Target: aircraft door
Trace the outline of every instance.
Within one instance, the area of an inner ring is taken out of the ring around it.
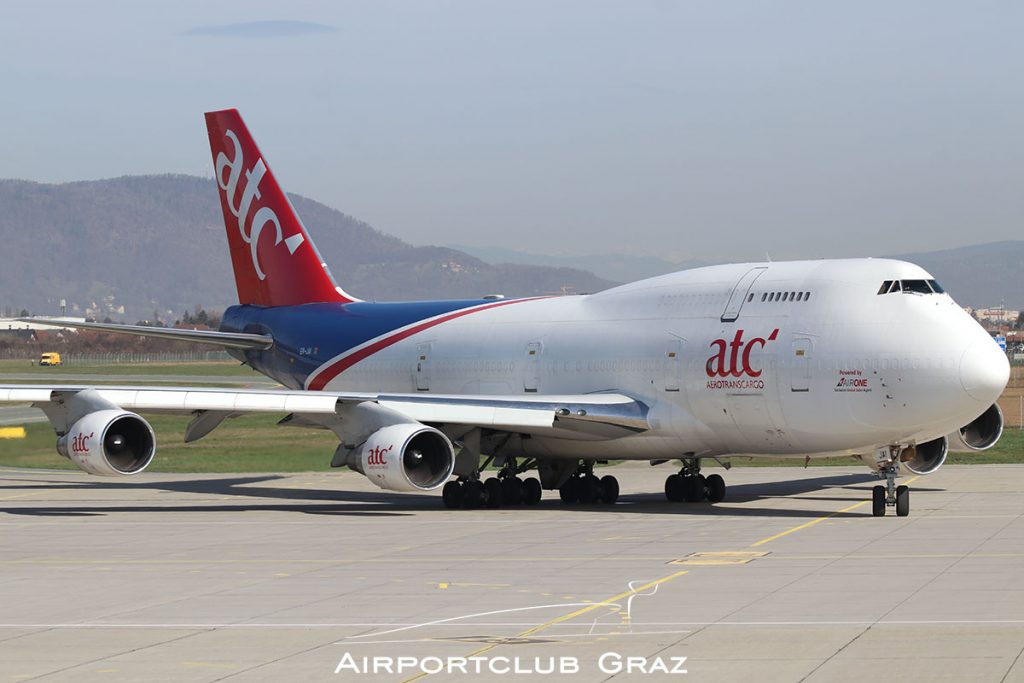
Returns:
[[[737,320],[740,314],[742,308],[749,295],[749,291],[755,282],[767,269],[767,267],[757,267],[751,269],[745,273],[735,286],[731,294],[728,302],[721,316],[721,322],[733,322]]]
[[[666,350],[664,378],[666,392],[676,392],[680,391],[680,385],[682,370],[682,340],[674,338],[668,342]]]
[[[432,343],[417,345],[417,358],[415,368],[415,383],[417,391],[430,391]]]
[[[524,391],[532,393],[538,391],[540,375],[540,357],[542,349],[542,342],[530,342],[526,348],[526,358],[523,378],[524,386]]]
[[[790,376],[792,392],[809,392],[811,365],[811,359],[813,347],[813,341],[808,338],[795,338],[792,343],[791,369]]]

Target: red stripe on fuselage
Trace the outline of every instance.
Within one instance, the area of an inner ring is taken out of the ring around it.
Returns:
[[[456,311],[418,324],[400,331],[390,336],[378,340],[338,360],[333,364],[319,372],[310,382],[307,388],[311,390],[323,390],[328,383],[351,366],[381,350],[420,332],[445,322],[477,312],[526,301],[534,301],[548,297],[534,297],[534,298],[503,301],[492,304]]]

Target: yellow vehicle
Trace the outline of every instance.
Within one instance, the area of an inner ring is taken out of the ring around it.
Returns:
[[[39,362],[39,366],[58,366],[62,365],[62,360],[60,354],[56,352],[46,352],[41,354]]]

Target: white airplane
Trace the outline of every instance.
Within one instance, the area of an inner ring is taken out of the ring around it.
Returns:
[[[857,457],[887,482],[873,488],[873,513],[879,517],[892,505],[900,517],[909,514],[909,491],[895,482],[902,470],[924,475],[940,468],[951,441],[973,450],[989,449],[1001,436],[1003,421],[996,401],[1008,382],[1009,364],[996,343],[922,268],[884,258],[733,264],[684,271],[581,296],[377,303],[361,302],[338,287],[235,109],[208,113],[206,117],[240,303],[226,310],[220,331],[208,332],[88,323],[79,327],[221,345],[243,362],[286,386],[286,390],[30,385],[0,385],[0,402],[30,402],[45,411],[58,436],[58,451],[88,473],[129,476],[143,471],[155,456],[155,434],[140,413],[190,414],[185,441],[200,439],[230,417],[253,412],[283,413],[282,425],[334,430],[340,441],[331,464],[360,472],[381,488],[404,491],[442,490],[449,508],[539,502],[543,489],[558,489],[563,502],[615,503],[620,489],[615,477],[595,475],[594,463],[609,460],[679,461],[682,469],[666,478],[665,494],[670,501],[722,501],[727,490],[720,474],[701,475],[701,462],[743,455],[807,459],[837,456]],[[491,463],[500,468],[496,476],[481,480]],[[535,467],[539,478],[519,477]]]

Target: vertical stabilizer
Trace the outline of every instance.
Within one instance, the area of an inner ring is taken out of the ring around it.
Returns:
[[[346,302],[355,300],[338,287],[287,197],[270,170],[236,109],[229,109],[205,114],[217,182],[240,303],[267,306],[282,306],[321,302]]]

